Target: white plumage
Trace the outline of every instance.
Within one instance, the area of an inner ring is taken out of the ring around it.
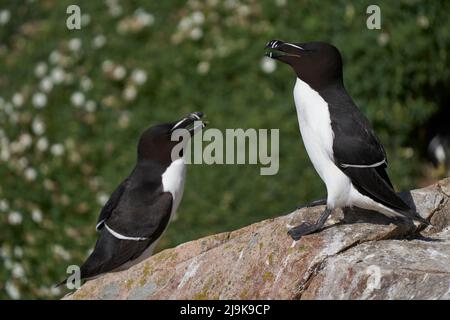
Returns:
[[[172,201],[171,220],[174,216],[182,198],[184,189],[184,184],[186,172],[186,167],[185,162],[183,158],[179,158],[171,163],[167,168],[163,174],[162,179],[163,191],[171,193],[172,197]]]

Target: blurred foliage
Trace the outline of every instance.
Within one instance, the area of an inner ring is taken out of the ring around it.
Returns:
[[[273,64],[263,58],[265,42],[275,38],[299,42],[321,40],[334,43],[343,53],[346,86],[358,105],[370,119],[387,149],[392,179],[400,190],[416,187],[421,174],[419,150],[422,146],[419,131],[449,97],[450,1],[378,1],[382,16],[382,30],[366,29],[366,9],[373,1],[333,1],[285,0],[263,1],[250,0],[162,1],[73,1],[42,0],[38,1],[1,1],[0,9],[0,298],[52,298],[61,294],[51,286],[64,277],[67,264],[81,264],[96,241],[94,226],[103,202],[134,166],[137,140],[141,132],[152,124],[175,120],[192,111],[201,110],[207,114],[211,128],[280,128],[280,172],[274,176],[260,176],[257,165],[193,165],[188,168],[187,184],[177,220],[171,225],[159,244],[159,250],[210,234],[232,230],[260,220],[290,212],[296,205],[325,196],[325,189],[310,163],[301,142],[292,94],[295,78],[288,66]],[[66,28],[66,6],[76,3],[82,8],[82,29],[71,31]]]

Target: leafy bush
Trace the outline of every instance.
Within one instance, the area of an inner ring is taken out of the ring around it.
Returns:
[[[286,65],[273,65],[263,58],[265,42],[275,38],[294,41],[324,40],[334,43],[343,53],[346,85],[356,102],[371,120],[387,149],[391,165],[390,174],[397,187],[403,190],[416,187],[421,174],[419,151],[421,147],[420,130],[449,98],[450,3],[446,1],[379,1],[382,17],[382,30],[366,29],[366,9],[370,1],[347,4],[343,1],[234,0],[180,1],[78,1],[84,18],[81,30],[69,31],[65,26],[67,6],[75,1],[3,2],[0,9],[0,289],[0,298],[51,298],[61,294],[51,286],[64,277],[66,265],[82,263],[95,241],[95,222],[103,202],[134,166],[137,140],[141,132],[152,124],[174,120],[192,111],[201,110],[207,114],[211,128],[280,128],[280,172],[274,176],[259,176],[259,165],[197,165],[189,167],[184,198],[175,221],[160,242],[159,250],[210,234],[235,229],[257,221],[287,213],[300,204],[324,196],[326,190],[311,165],[300,140],[292,93],[295,77]]]

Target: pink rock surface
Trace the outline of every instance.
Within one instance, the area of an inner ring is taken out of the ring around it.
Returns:
[[[315,220],[324,207],[305,208],[284,216],[260,222],[232,232],[218,234],[186,243],[159,253],[125,271],[111,273],[87,282],[77,291],[64,299],[415,299],[450,299],[450,205],[449,201],[450,179],[445,179],[434,185],[402,194],[404,199],[415,204],[418,212],[425,218],[430,218],[433,224],[422,231],[413,226],[398,226],[376,213],[359,210],[336,211],[330,218],[325,229],[318,233],[306,236],[295,243],[286,233],[290,225],[295,225],[305,220]]]

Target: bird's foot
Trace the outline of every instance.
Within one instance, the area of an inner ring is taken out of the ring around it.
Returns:
[[[296,241],[300,239],[302,236],[307,235],[313,233],[319,229],[320,227],[317,223],[313,224],[306,222],[292,228],[288,231],[288,233],[292,238],[292,239]]]
[[[303,208],[316,207],[314,206],[325,205],[326,203],[326,199],[318,199],[320,200],[316,200],[296,207],[296,210],[299,210]]]
[[[295,241],[299,240],[302,236],[310,234],[315,232],[322,228],[332,211],[331,209],[326,208],[321,214],[316,222],[317,223],[312,224],[307,222],[305,222],[295,227],[291,228],[288,232],[288,233]]]

